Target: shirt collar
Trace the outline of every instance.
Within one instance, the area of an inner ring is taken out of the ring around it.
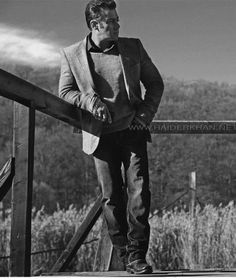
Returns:
[[[104,51],[96,45],[95,44],[92,39],[91,36],[91,32],[88,36],[87,47],[87,51],[92,52],[108,53],[109,51],[113,51],[118,52],[118,46],[116,41],[112,42],[111,46],[105,50]]]

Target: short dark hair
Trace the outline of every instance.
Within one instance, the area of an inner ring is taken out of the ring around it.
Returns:
[[[94,19],[99,19],[101,16],[101,9],[114,9],[116,8],[116,4],[114,0],[90,0],[86,7],[85,11],[85,15],[87,26],[88,24],[89,29],[91,29],[90,25],[90,21]]]

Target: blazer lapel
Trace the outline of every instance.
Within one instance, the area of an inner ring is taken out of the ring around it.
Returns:
[[[95,89],[95,85],[92,76],[91,71],[89,65],[87,51],[87,43],[88,37],[86,37],[81,43],[78,47],[76,51],[76,55],[74,59],[77,59],[84,72],[84,75],[92,88]],[[129,81],[130,80],[129,76],[130,70],[130,66],[132,63],[130,58],[127,54],[127,52],[125,48],[125,45],[118,40],[118,47],[121,64],[124,77],[124,80],[126,89],[128,96],[129,99],[131,99],[130,96],[132,94],[130,90]]]
[[[78,48],[76,52],[76,58],[78,59],[81,66],[84,71],[84,75],[86,76],[87,80],[90,84],[93,89],[95,89],[95,85],[92,76],[91,71],[89,65],[87,51],[87,36],[82,42]]]
[[[128,96],[129,100],[130,98],[130,92],[129,81],[130,63],[130,59],[126,54],[125,46],[118,40],[118,48],[120,56],[121,64],[123,72],[124,78],[126,89]]]

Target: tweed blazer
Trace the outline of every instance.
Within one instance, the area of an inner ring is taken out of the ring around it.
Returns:
[[[83,151],[88,154],[92,154],[96,150],[102,130],[103,123],[93,117],[92,113],[94,102],[99,96],[93,80],[89,64],[87,50],[88,36],[83,40],[70,46],[61,50],[61,72],[59,84],[59,96],[70,103],[80,108],[79,112],[79,116],[81,124],[82,134],[82,143]],[[129,38],[118,38],[118,47],[121,64],[124,77],[125,85],[129,101],[136,111],[136,115],[140,118],[148,125],[154,117],[159,105],[164,88],[163,81],[158,70],[153,63],[148,55],[139,39]],[[142,82],[146,91],[143,96],[141,91],[140,82]]]

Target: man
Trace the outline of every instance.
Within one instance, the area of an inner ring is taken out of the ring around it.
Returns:
[[[91,32],[84,40],[62,50],[62,60],[59,93],[60,97],[80,108],[80,115],[83,139],[83,152],[93,155],[99,183],[103,194],[103,209],[110,237],[114,246],[117,250],[119,257],[126,262],[128,272],[137,274],[152,273],[152,268],[146,261],[150,231],[148,220],[150,204],[150,199],[147,148],[147,141],[150,141],[150,134],[148,128],[159,106],[164,88],[161,76],[143,47],[139,39],[119,38],[119,19],[114,0],[91,0],[87,5],[85,13],[87,24]],[[140,82],[144,85],[146,92],[142,98]],[[124,168],[125,182],[122,177],[121,166]]]

